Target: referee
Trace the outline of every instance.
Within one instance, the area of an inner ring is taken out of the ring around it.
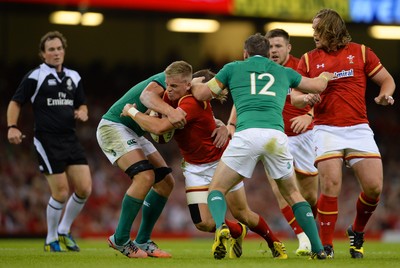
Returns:
[[[31,101],[34,117],[34,143],[38,158],[40,172],[44,174],[51,190],[51,194],[46,211],[47,219],[47,235],[44,250],[49,252],[76,251],[80,249],[71,235],[70,228],[73,222],[82,209],[91,192],[92,182],[90,171],[83,147],[79,142],[75,130],[75,120],[79,120],[84,122],[88,120],[88,110],[85,102],[85,98],[80,75],[75,71],[63,67],[65,52],[67,45],[65,37],[59,31],[47,32],[41,39],[39,46],[39,55],[44,62],[40,65],[26,74],[10,101],[7,112],[8,134],[8,139],[11,144],[20,144],[25,136],[17,125],[22,105]],[[69,183],[74,187],[74,193],[70,196]],[[65,247],[60,246],[60,241]],[[65,210],[62,218],[64,206]]]

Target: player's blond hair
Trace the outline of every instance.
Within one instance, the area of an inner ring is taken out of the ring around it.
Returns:
[[[192,79],[192,75],[193,71],[192,66],[188,63],[184,61],[176,61],[174,62],[173,62],[165,69],[165,73],[166,77],[178,76],[178,75],[185,80],[185,82],[189,83]]]

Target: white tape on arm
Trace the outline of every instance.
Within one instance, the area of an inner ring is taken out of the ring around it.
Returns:
[[[213,78],[206,83],[207,85],[210,89],[215,95],[219,95],[220,94],[222,90],[219,86],[215,78]]]
[[[139,112],[136,108],[132,107],[128,110],[128,114],[129,114],[133,117],[135,117],[138,112]]]

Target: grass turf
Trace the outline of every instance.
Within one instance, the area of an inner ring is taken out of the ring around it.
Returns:
[[[60,268],[64,267],[75,268],[128,267],[164,268],[189,267],[200,267],[253,268],[272,268],[332,267],[388,268],[398,267],[400,260],[400,244],[392,243],[384,243],[377,241],[366,241],[364,245],[365,255],[364,259],[351,259],[348,250],[348,241],[335,241],[335,258],[331,260],[320,261],[314,260],[308,260],[308,257],[297,257],[294,253],[297,246],[297,240],[283,240],[290,258],[286,260],[276,260],[272,258],[266,243],[258,239],[246,239],[243,244],[243,256],[239,259],[231,259],[215,260],[211,254],[212,237],[207,239],[171,240],[156,240],[160,247],[173,254],[173,258],[165,259],[148,258],[144,259],[130,259],[107,246],[106,239],[97,240],[91,239],[77,239],[82,252],[50,253],[43,251],[43,240],[33,239],[0,239],[0,266],[9,268],[18,267],[49,267]]]

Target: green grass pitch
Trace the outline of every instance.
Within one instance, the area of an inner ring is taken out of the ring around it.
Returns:
[[[308,257],[297,257],[294,253],[298,242],[294,240],[283,240],[289,256],[288,260],[276,260],[272,258],[265,242],[260,239],[246,239],[243,244],[243,256],[239,259],[229,259],[215,260],[211,254],[212,238],[204,238],[200,239],[183,239],[179,240],[167,239],[155,239],[161,248],[172,253],[173,257],[169,259],[158,259],[154,258],[140,259],[130,259],[107,246],[106,239],[76,239],[81,248],[81,252],[51,253],[43,252],[43,239],[0,239],[0,268],[26,267],[77,268],[125,267],[136,268],[175,268],[180,267],[185,268],[192,267],[261,268],[272,268],[276,267],[285,268],[320,267],[336,267],[345,268],[349,267],[376,268],[394,268],[400,266],[400,243],[385,243],[377,241],[366,241],[364,245],[365,255],[364,259],[351,259],[348,250],[348,241],[342,240],[335,242],[335,258],[331,260],[320,261],[314,260],[308,260]]]

